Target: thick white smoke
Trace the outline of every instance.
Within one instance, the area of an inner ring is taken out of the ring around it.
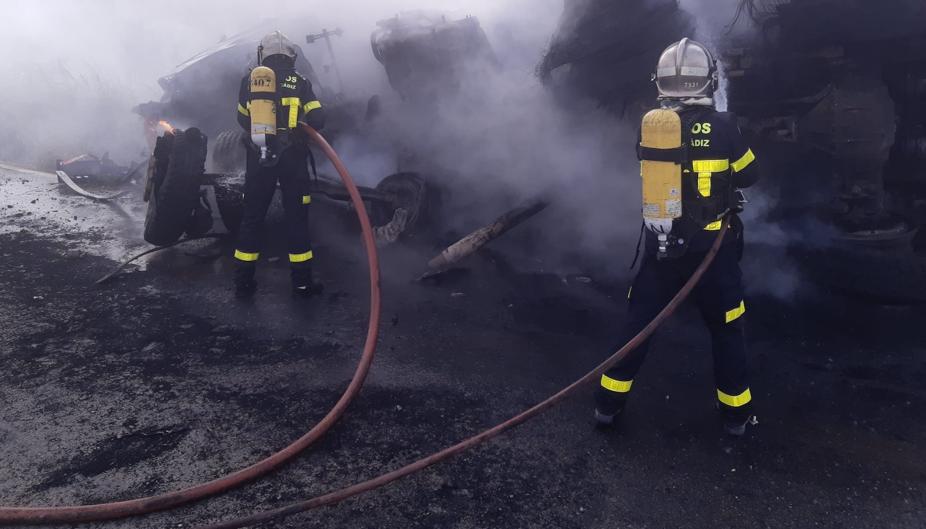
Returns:
[[[462,2],[447,0],[345,0],[337,4],[288,0],[258,4],[241,0],[201,2],[167,0],[151,4],[108,0],[86,2],[60,0],[31,4],[11,13],[10,30],[0,36],[0,46],[14,51],[5,85],[14,87],[6,99],[8,124],[0,134],[0,158],[42,165],[86,151],[109,154],[122,163],[141,159],[147,148],[140,118],[130,111],[135,104],[161,98],[157,78],[173,71],[177,65],[228,36],[259,26],[279,26],[301,45],[326,84],[335,84],[325,46],[303,44],[304,34],[341,27],[346,33],[334,43],[348,97],[385,96],[387,123],[405,133],[432,168],[454,172],[457,208],[447,212],[461,231],[492,219],[520,199],[544,192],[555,198],[548,229],[556,229],[574,249],[597,251],[622,235],[631,237],[636,228],[610,218],[619,216],[637,221],[637,180],[632,159],[631,137],[622,135],[625,128],[593,108],[579,117],[563,110],[542,88],[534,73],[562,12],[562,0],[527,0]],[[370,48],[369,37],[379,21],[404,11],[423,8],[445,12],[451,20],[469,15],[478,17],[502,65],[498,73],[475,73],[461,99],[446,101],[433,116],[400,106]],[[397,159],[348,148],[351,161],[373,181],[396,169]],[[625,172],[616,160],[627,163]]]
[[[830,236],[821,225],[804,225],[804,233],[788,230],[773,220],[772,215],[778,199],[775,179],[776,175],[765,169],[762,181],[753,189],[747,191],[750,201],[742,217],[746,225],[746,240],[751,246],[744,258],[743,265],[750,291],[754,294],[770,295],[785,300],[790,300],[805,286],[800,267],[788,253],[788,248],[793,244],[826,241]],[[680,0],[680,5],[695,17],[697,38],[715,50],[722,50],[736,43],[749,42],[756,29],[755,23],[742,0]],[[761,0],[754,3],[757,9],[755,16],[759,18],[773,14],[776,6],[789,0]],[[729,102],[728,83],[722,74],[719,91],[716,96],[718,109],[726,110]],[[760,163],[767,169],[771,164],[761,148],[754,146]],[[720,72],[724,73],[723,54],[718,52]],[[768,262],[776,262],[775,267],[769,267]]]
[[[161,92],[156,79],[173,71],[177,65],[228,36],[256,27],[276,24],[299,28],[292,38],[300,43],[305,34],[325,28],[343,27],[347,32],[337,45],[341,60],[345,61],[345,80],[348,86],[378,90],[383,77],[370,52],[368,40],[376,21],[406,10],[424,7],[479,16],[493,24],[531,30],[536,38],[556,21],[558,1],[473,2],[394,0],[387,1],[349,0],[336,3],[283,0],[256,4],[242,0],[191,2],[171,0],[156,2],[127,2],[116,0],[52,0],[22,3],[4,13],[4,31],[0,33],[0,47],[5,50],[4,70],[0,75],[7,89],[2,104],[5,125],[0,132],[0,159],[18,159],[23,162],[41,163],[89,150],[111,150],[115,157],[136,158],[145,147],[138,118],[130,112],[135,104],[160,98]]]
[[[596,106],[561,105],[538,81],[535,71],[556,28],[563,6],[562,0],[459,1],[455,0],[345,0],[338,2],[287,0],[259,3],[242,0],[190,2],[179,0],[152,2],[51,0],[25,4],[7,12],[7,26],[0,39],[9,59],[1,76],[7,89],[0,111],[6,121],[0,132],[0,159],[43,165],[87,151],[101,154],[107,150],[118,163],[143,159],[148,148],[142,132],[142,119],[131,112],[133,106],[162,96],[156,79],[173,71],[177,65],[231,35],[258,27],[280,27],[301,45],[326,86],[337,83],[324,44],[305,45],[305,34],[341,27],[346,33],[333,41],[348,98],[361,99],[377,93],[384,97],[384,119],[363,141],[348,139],[340,145],[354,168],[368,184],[403,166],[397,152],[372,147],[411,143],[426,167],[447,180],[455,193],[445,213],[451,227],[463,231],[487,221],[522,199],[545,193],[554,205],[530,224],[536,238],[544,241],[541,266],[563,269],[606,268],[619,271],[630,257],[639,227],[639,177],[633,151],[633,124],[620,122]],[[372,56],[369,38],[378,21],[407,10],[423,9],[444,12],[451,20],[470,15],[478,17],[502,65],[497,71],[475,71],[460,94],[424,111],[403,104],[389,86],[383,68]],[[740,0],[683,0],[680,5],[697,16],[699,37],[717,48]]]

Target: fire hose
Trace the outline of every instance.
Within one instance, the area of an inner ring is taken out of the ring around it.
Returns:
[[[699,282],[716,257],[730,225],[729,217],[705,257],[686,284],[657,316],[632,339],[613,355],[587,374],[552,396],[502,423],[440,451],[422,458],[405,466],[374,478],[333,492],[253,515],[199,528],[204,529],[236,529],[254,525],[335,504],[350,498],[379,488],[450,458],[487,441],[531,419],[562,401],[585,385],[596,380],[609,369],[623,359],[652,335],[660,325],[678,309]]]
[[[321,148],[337,170],[348,190],[362,229],[362,236],[368,259],[370,283],[370,315],[367,333],[362,355],[348,387],[334,406],[313,428],[289,446],[246,468],[215,480],[183,489],[154,496],[123,501],[81,506],[42,507],[0,507],[0,525],[70,524],[111,520],[142,515],[167,510],[223,493],[272,472],[292,459],[316,442],[336,423],[359,392],[370,369],[374,357],[379,327],[381,298],[379,264],[372,228],[361,196],[351,176],[335,151],[318,132],[304,124],[299,125],[313,142]]]
[[[335,152],[322,136],[306,125],[299,124],[309,137],[322,148],[340,174],[350,194],[363,230],[363,238],[370,266],[371,292],[371,313],[366,341],[360,362],[348,388],[336,404],[322,420],[305,435],[287,448],[247,468],[214,481],[162,495],[120,502],[84,506],[40,508],[26,507],[0,507],[0,525],[22,524],[75,523],[110,520],[166,510],[219,494],[267,474],[287,462],[316,441],[336,422],[359,391],[371,366],[378,331],[380,304],[378,260],[371,226],[362,199],[347,170]],[[648,339],[662,323],[672,315],[691,293],[717,255],[729,226],[728,218],[703,261],[683,287],[662,311],[639,333],[619,350],[593,370],[554,395],[508,420],[443,450],[420,459],[401,468],[366,481],[320,496],[261,513],[209,526],[201,529],[236,529],[338,503],[350,498],[382,487],[475,447],[535,417],[567,398],[581,387],[595,380]]]
[[[130,191],[127,190],[120,191],[105,195],[103,195],[92,193],[84,189],[74,182],[74,181],[65,171],[59,170],[56,173],[58,179],[74,192],[79,195],[94,200],[104,202],[110,201],[125,195]]]

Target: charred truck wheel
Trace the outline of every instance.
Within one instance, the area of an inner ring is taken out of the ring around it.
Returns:
[[[377,192],[381,193],[389,198],[389,202],[371,201],[371,220],[376,229],[376,235],[379,242],[384,243],[393,243],[402,238],[414,237],[417,232],[417,228],[427,224],[429,191],[424,177],[417,173],[407,172],[393,174],[386,177],[375,188]]]
[[[243,217],[244,205],[244,180],[239,176],[228,176],[227,175],[216,179],[214,187],[216,199],[220,216],[228,232],[232,234],[237,234]]]
[[[198,129],[192,128],[185,131],[177,130],[158,138],[152,162],[154,166],[149,184],[150,192],[144,232],[146,242],[159,246],[169,245],[177,241],[186,232],[197,235],[205,233],[211,228],[211,215],[206,219],[206,213],[199,210],[204,207],[200,191],[200,183],[205,170],[207,139]]]
[[[240,130],[227,130],[220,133],[215,140],[212,151],[212,158],[211,158],[213,170],[222,173],[234,173],[243,172],[246,164],[246,155],[244,145],[246,135],[244,131]]]

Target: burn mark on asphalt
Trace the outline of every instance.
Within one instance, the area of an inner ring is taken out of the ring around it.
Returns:
[[[107,438],[96,445],[90,452],[74,456],[63,466],[48,474],[46,478],[34,487],[33,491],[40,491],[73,483],[80,477],[94,477],[109,471],[131,467],[145,461],[156,458],[175,449],[190,430],[180,426],[169,426],[167,427],[142,429],[126,435]]]

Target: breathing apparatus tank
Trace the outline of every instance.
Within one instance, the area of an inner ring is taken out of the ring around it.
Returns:
[[[273,151],[273,145],[277,132],[277,118],[276,113],[277,89],[276,74],[270,67],[258,66],[251,71],[250,78],[250,86],[249,109],[251,125],[251,140],[260,150],[260,160],[262,164],[270,163],[276,155]]]
[[[659,258],[666,257],[674,222],[682,217],[682,162],[684,158],[684,150],[682,144],[682,124],[680,116],[674,111],[669,109],[656,109],[647,113],[643,119],[641,130],[640,156],[643,198],[643,214],[645,225],[650,231],[656,234],[659,242]]]

